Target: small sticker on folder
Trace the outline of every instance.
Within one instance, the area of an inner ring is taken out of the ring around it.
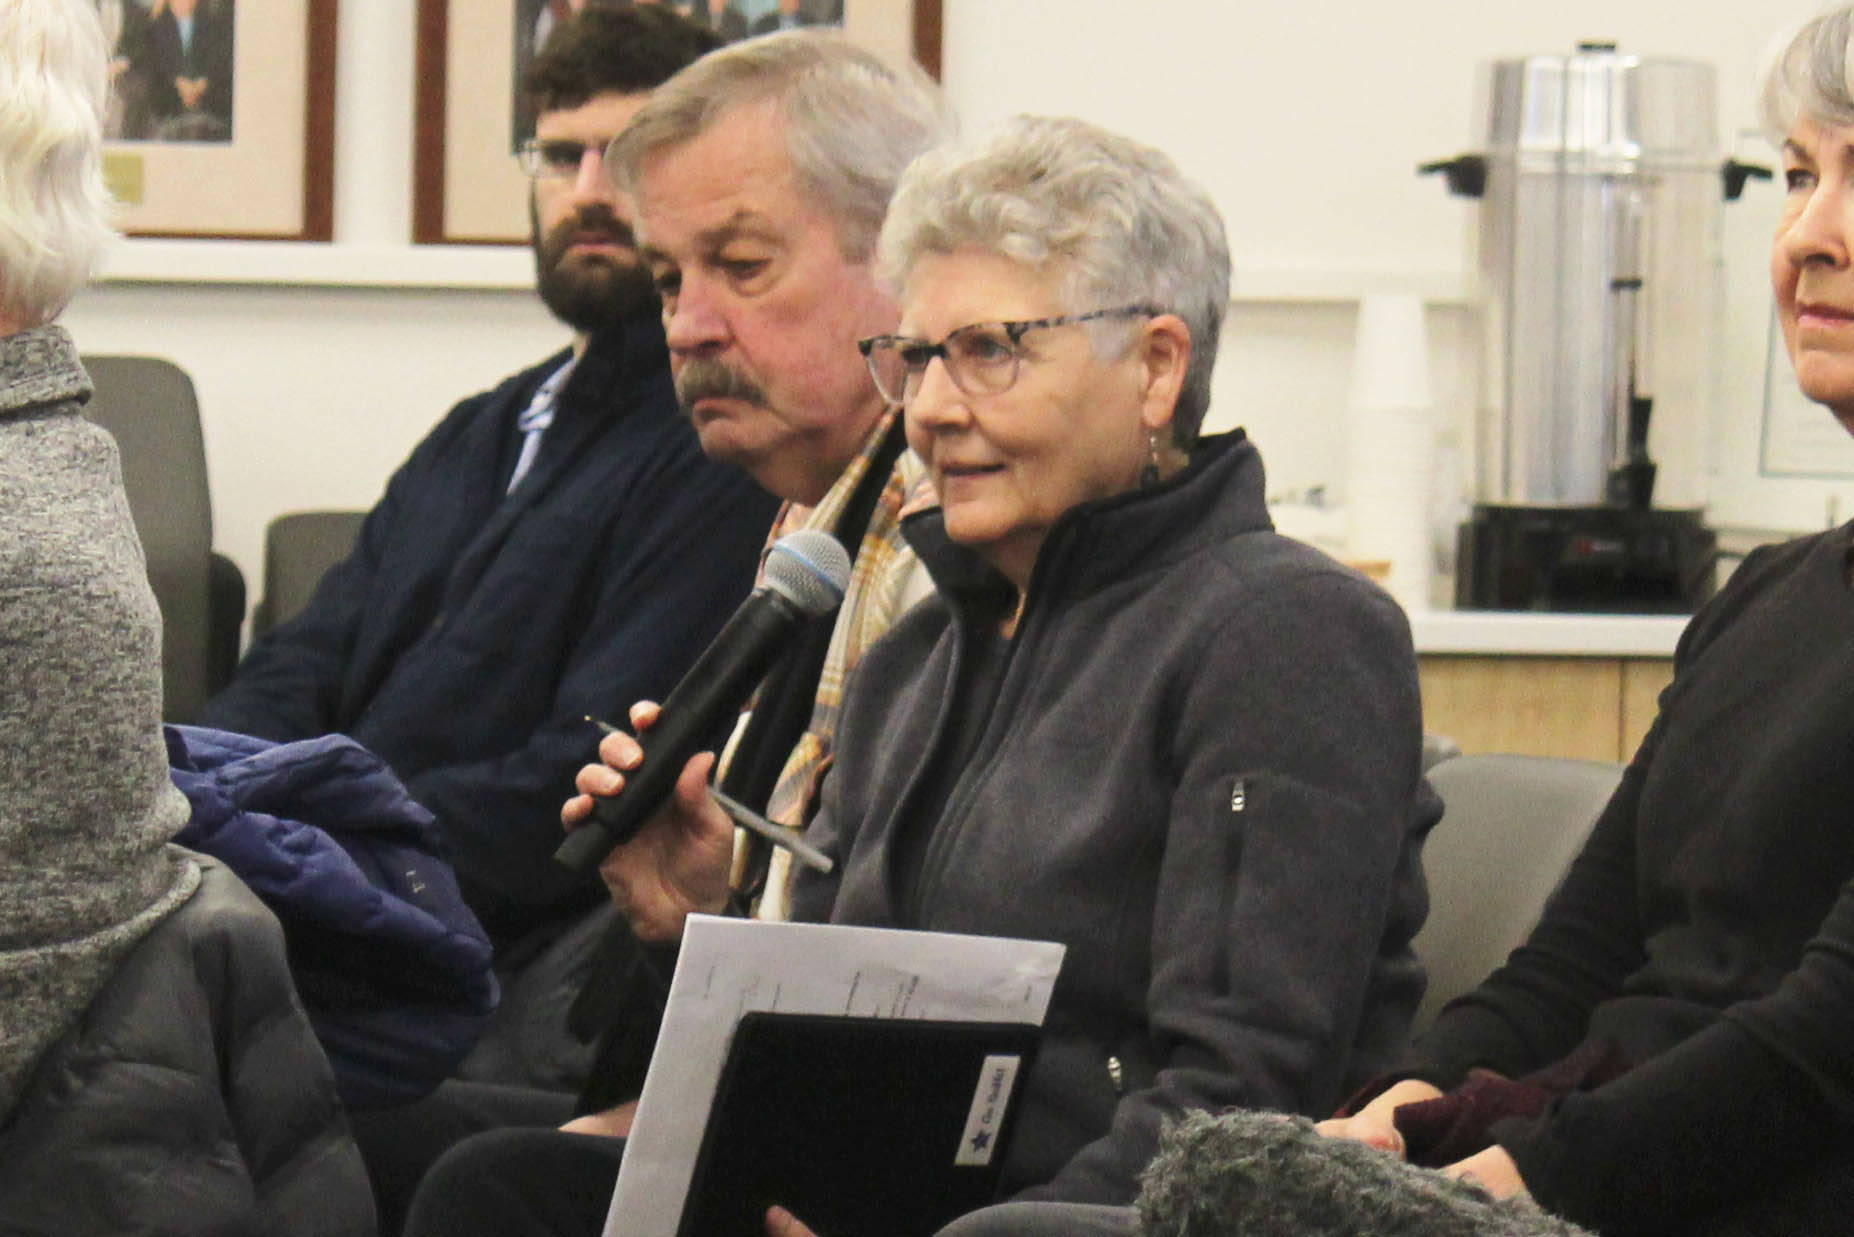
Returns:
[[[998,1147],[998,1135],[1011,1099],[1015,1081],[1021,1062],[1019,1054],[986,1056],[959,1146],[954,1157],[954,1165],[983,1167],[990,1164]]]

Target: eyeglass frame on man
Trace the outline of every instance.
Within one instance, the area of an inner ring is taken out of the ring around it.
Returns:
[[[546,179],[569,180],[577,176],[588,152],[596,152],[602,160],[610,142],[584,142],[567,138],[551,138],[529,137],[517,147],[516,158],[524,173],[531,179]],[[576,148],[578,153],[569,163],[563,158],[567,148]],[[557,161],[549,157],[550,148],[562,157]]]
[[[935,344],[917,337],[887,334],[860,339],[857,344],[879,393],[892,404],[904,405],[914,397],[910,385],[918,391],[918,382],[935,357],[940,359],[956,389],[971,397],[1002,394],[1016,383],[1024,355],[1020,341],[1031,331],[1121,317],[1156,317],[1170,311],[1148,304],[1136,304],[1031,320],[978,321],[955,329]],[[977,364],[968,357],[957,362],[947,346],[961,336],[977,330],[1000,330],[1009,341],[1010,375],[995,386],[969,385],[961,376],[968,364]],[[879,352],[896,357],[903,364],[900,392],[888,391],[880,371]],[[911,350],[919,359],[917,365],[905,350]]]

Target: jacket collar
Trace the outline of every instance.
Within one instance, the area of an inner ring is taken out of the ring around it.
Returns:
[[[615,414],[629,408],[610,398],[628,378],[635,379],[656,369],[667,369],[667,345],[658,311],[654,307],[641,310],[591,333],[586,350],[558,398],[559,415]],[[545,368],[550,374],[569,358],[564,352]]]
[[[47,325],[0,337],[0,415],[57,402],[87,399],[92,391],[91,382],[81,366],[73,340],[61,326]]]
[[[1200,439],[1187,468],[1163,483],[1080,504],[1062,515],[1043,544],[1030,581],[1032,596],[1054,593],[1081,595],[1144,570],[1166,566],[1237,534],[1273,530],[1265,505],[1262,458],[1242,429]],[[1014,597],[1011,583],[970,549],[947,538],[942,511],[937,506],[907,518],[903,531],[948,601],[960,612],[987,611]]]
[[[660,416],[681,416],[666,401],[673,401],[661,322],[653,312],[638,312],[595,333],[556,402],[556,414],[527,478],[505,497],[502,487],[484,487],[478,500],[487,504],[484,522],[465,547],[449,577],[448,596],[476,587],[516,523],[549,496],[559,480],[583,466],[596,440],[616,422],[657,401]],[[496,430],[512,438],[515,418],[543,379],[559,367],[551,361],[531,372],[535,377],[508,406]],[[556,360],[563,364],[569,355],[563,351]],[[500,460],[493,450],[484,459]]]
[[[563,472],[570,471],[591,441],[615,420],[632,415],[649,401],[670,398],[667,347],[659,317],[654,311],[640,311],[595,332],[555,401],[555,416],[528,477],[496,509],[504,518],[539,502]],[[571,358],[564,350],[535,373],[534,381],[508,406],[506,426],[497,428],[505,437],[513,434],[515,419],[543,381]]]

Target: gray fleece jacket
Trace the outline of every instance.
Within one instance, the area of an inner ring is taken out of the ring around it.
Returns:
[[[1165,484],[1072,509],[1049,534],[1034,571],[1022,620],[984,728],[934,820],[918,820],[909,807],[942,739],[970,624],[994,621],[1002,578],[947,538],[935,512],[913,519],[907,532],[940,588],[867,655],[849,691],[838,757],[812,837],[841,860],[833,876],[805,875],[795,893],[795,918],[1063,941],[1069,948],[1005,1170],[1005,1188],[1025,1196],[1127,1204],[1168,1117],[1237,1105],[1322,1115],[1396,1053],[1423,983],[1409,944],[1426,911],[1419,844],[1441,807],[1420,776],[1421,721],[1414,653],[1403,612],[1366,579],[1270,529],[1259,455],[1239,433],[1202,442],[1189,469]]]

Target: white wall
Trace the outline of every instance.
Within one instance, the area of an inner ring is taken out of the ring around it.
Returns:
[[[1552,4],[1496,5],[1466,0],[1409,0],[1389,6],[1354,0],[1175,0],[1164,6],[1132,6],[1113,0],[948,0],[945,83],[968,125],[1021,111],[1072,112],[1163,146],[1212,191],[1226,215],[1237,265],[1237,304],[1228,361],[1219,370],[1213,423],[1246,423],[1264,450],[1275,485],[1294,489],[1333,478],[1349,367],[1350,313],[1338,305],[1245,305],[1243,288],[1291,298],[1294,288],[1435,291],[1461,276],[1474,209],[1413,170],[1418,162],[1477,148],[1477,66],[1486,59],[1570,51],[1579,39],[1614,40],[1624,51],[1709,61],[1717,67],[1722,142],[1750,161],[1772,163],[1775,153],[1756,135],[1752,95],[1759,57],[1779,26],[1817,12],[1822,0],[1694,0],[1677,6],[1638,0],[1557,0]],[[1819,528],[1830,495],[1854,512],[1854,485],[1760,479],[1757,468],[1769,304],[1766,257],[1780,193],[1755,181],[1741,202],[1725,209],[1725,337],[1718,363],[1719,407],[1709,446],[1711,475],[1693,481],[1710,495],[1714,522],[1763,528]],[[1473,360],[1464,354],[1466,312],[1459,306],[1431,310],[1438,401],[1465,435]],[[1656,442],[1656,455],[1677,458],[1686,444]]]
[[[1237,261],[1237,296],[1217,381],[1213,425],[1247,424],[1265,451],[1277,492],[1336,481],[1356,294],[1379,289],[1428,295],[1437,397],[1451,419],[1464,419],[1469,372],[1462,273],[1471,209],[1413,171],[1416,162],[1473,148],[1476,63],[1488,57],[1568,50],[1578,38],[1616,38],[1626,50],[1710,60],[1719,67],[1724,131],[1748,127],[1755,57],[1773,26],[1815,10],[1814,0],[1693,0],[1679,7],[1642,0],[1562,0],[1550,5],[1492,5],[1466,0],[1409,0],[1394,6],[1354,0],[1175,0],[1154,7],[1115,0],[945,0],[945,87],[968,128],[1019,111],[1072,112],[1162,145],[1212,190],[1227,216]],[[85,350],[168,354],[193,373],[202,401],[220,545],[257,581],[264,522],[285,509],[368,505],[403,453],[451,403],[559,345],[565,337],[527,291],[524,254],[408,249],[413,0],[340,0],[336,245],[327,247],[132,241],[112,258],[113,279],[86,293],[65,317]],[[1731,290],[1713,506],[1731,523],[1817,527],[1828,486],[1757,479],[1755,425],[1764,367],[1765,255],[1778,194],[1757,187],[1727,212],[1726,279]]]

